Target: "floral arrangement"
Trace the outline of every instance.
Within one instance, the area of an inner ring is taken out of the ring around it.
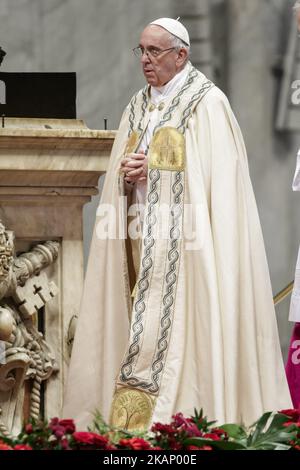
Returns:
[[[216,428],[216,422],[211,422],[203,415],[203,411],[195,412],[193,417],[186,418],[180,413],[174,416],[169,424],[154,423],[150,431],[142,433],[131,433],[125,430],[119,430],[109,427],[103,420],[99,414],[95,416],[93,427],[87,432],[77,431],[73,419],[52,418],[50,422],[40,421],[27,423],[16,438],[10,438],[0,435],[0,450],[103,450],[107,451],[120,450],[154,450],[192,451],[241,450],[300,450],[300,409],[291,409],[273,413],[266,413],[255,423],[249,428],[235,424],[226,424]]]

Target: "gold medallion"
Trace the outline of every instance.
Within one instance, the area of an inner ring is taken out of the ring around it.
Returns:
[[[185,167],[185,136],[173,127],[165,127],[158,130],[153,137],[150,145],[149,154],[149,168],[173,171],[183,171]]]
[[[162,102],[158,105],[150,104],[149,109],[150,112],[154,111],[157,108],[160,112],[163,108],[164,110],[165,105],[166,104]]]
[[[155,403],[155,398],[148,394],[139,390],[123,387],[118,389],[115,393],[111,409],[110,425],[111,425],[120,429],[124,429],[129,431],[144,430],[149,427]]]

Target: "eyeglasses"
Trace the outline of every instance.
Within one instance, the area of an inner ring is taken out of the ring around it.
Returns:
[[[162,54],[163,52],[170,51],[176,49],[176,47],[171,47],[163,50],[155,48],[155,47],[144,48],[140,46],[138,46],[133,49],[133,53],[134,53],[136,57],[141,58],[144,54],[145,52],[148,57],[150,56],[155,58]]]

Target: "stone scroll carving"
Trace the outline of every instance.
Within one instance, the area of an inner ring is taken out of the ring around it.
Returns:
[[[58,370],[53,352],[38,329],[37,324],[37,314],[58,292],[56,285],[48,280],[45,269],[56,261],[59,249],[59,243],[50,241],[35,246],[28,252],[16,257],[14,251],[14,235],[0,223],[0,406],[1,410],[0,421],[0,432],[5,435],[13,434],[19,431],[24,415],[24,398],[26,398],[30,418],[38,419],[40,412],[42,383]],[[25,395],[26,382],[28,387]]]

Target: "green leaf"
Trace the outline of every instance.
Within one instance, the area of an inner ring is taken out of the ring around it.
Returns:
[[[104,434],[108,433],[111,429],[110,427],[105,421],[102,415],[99,410],[96,410],[93,414],[94,417],[93,422],[91,427],[88,427],[88,430],[93,432],[97,432],[100,434]]]
[[[270,441],[266,441],[249,448],[249,450],[288,450],[292,447],[286,444]]]
[[[224,430],[228,435],[230,438],[238,440],[247,438],[247,434],[244,428],[241,426],[234,424],[225,424],[221,426],[220,425],[220,429]]]
[[[264,414],[263,415],[253,426],[254,426],[254,431],[252,435],[250,434],[248,441],[248,445],[251,446],[254,444],[257,439],[261,436],[262,432],[266,426],[266,425],[272,414],[272,412],[268,412]]]
[[[281,429],[287,429],[282,425],[287,422],[287,418],[285,415],[278,413],[279,414],[275,414],[271,422],[269,427],[266,432],[267,433],[271,432],[275,432]]]
[[[290,450],[291,448],[291,446],[290,445],[282,444],[278,444],[275,448],[274,450],[279,450],[283,451]]]
[[[294,439],[296,435],[296,431],[292,429],[287,431],[285,428],[279,428],[275,426],[273,428],[271,423],[270,427],[266,433],[262,433],[249,447],[251,447],[257,450],[276,450],[277,446],[283,443],[284,444],[288,445],[289,442]]]
[[[217,449],[224,450],[247,450],[245,446],[242,444],[238,442],[232,441],[215,441],[210,439],[200,438],[189,438],[184,441],[184,446],[193,445],[198,447],[209,446],[210,446]]]

